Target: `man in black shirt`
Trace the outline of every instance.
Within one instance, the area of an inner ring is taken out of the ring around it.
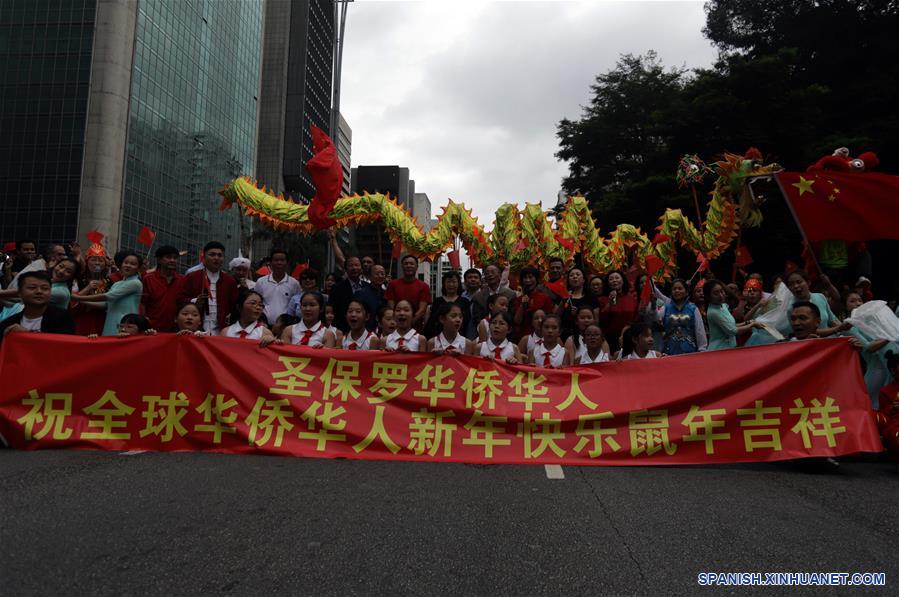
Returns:
[[[67,311],[50,305],[51,285],[50,275],[45,271],[34,271],[20,274],[18,289],[20,298],[25,308],[18,313],[0,322],[0,341],[10,333],[21,332],[32,332],[66,334],[75,334],[75,328],[73,320]]]

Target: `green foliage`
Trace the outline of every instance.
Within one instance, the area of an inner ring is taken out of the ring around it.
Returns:
[[[624,221],[651,230],[666,207],[679,207],[695,218],[692,197],[675,186],[674,174],[681,155],[696,153],[709,162],[724,150],[740,153],[752,145],[761,149],[767,161],[775,161],[792,170],[801,169],[840,146],[848,146],[854,155],[870,149],[878,153],[883,171],[899,171],[899,64],[894,57],[899,23],[899,1],[787,0],[775,3],[752,0],[715,0],[707,3],[706,37],[719,49],[719,60],[710,68],[692,70],[666,69],[652,50],[643,56],[623,55],[613,70],[598,76],[591,90],[591,99],[580,120],[562,120],[558,125],[559,159],[568,162],[569,173],[562,183],[567,192],[584,192],[605,231]],[[779,231],[790,227],[777,219],[790,217],[788,213],[772,209],[766,224]]]

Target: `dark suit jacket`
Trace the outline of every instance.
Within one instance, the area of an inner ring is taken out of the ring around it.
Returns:
[[[75,326],[74,321],[68,311],[52,306],[48,305],[44,313],[41,323],[41,333],[50,333],[74,335],[75,331]],[[5,330],[13,325],[20,324],[24,314],[24,310],[0,322],[0,341],[2,341]]]
[[[483,288],[471,297],[472,311],[472,322],[476,327],[481,320],[489,314],[488,305],[489,296],[493,293],[487,288]],[[517,296],[517,292],[506,286],[500,286],[496,294],[504,295],[508,298],[510,306],[510,314],[512,303]]]
[[[238,286],[236,280],[228,273],[221,271],[216,288],[217,314],[218,327],[222,330],[226,325],[226,318],[235,307],[238,296]],[[206,272],[204,268],[188,274],[182,279],[178,295],[177,304],[179,308],[202,294],[205,288],[204,279]]]
[[[350,329],[346,319],[346,311],[349,303],[355,296],[353,292],[352,285],[348,279],[344,278],[335,284],[329,294],[329,303],[334,309],[334,325],[343,332],[345,333]],[[365,288],[369,284],[361,282],[362,287]]]

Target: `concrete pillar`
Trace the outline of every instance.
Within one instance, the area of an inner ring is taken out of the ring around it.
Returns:
[[[78,238],[83,242],[85,235],[96,228],[106,236],[107,247],[113,251],[119,248],[121,229],[131,83],[138,8],[138,0],[97,0],[96,16],[91,65],[90,85],[84,147],[78,220]]]

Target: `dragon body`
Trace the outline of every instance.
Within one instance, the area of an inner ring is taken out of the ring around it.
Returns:
[[[724,160],[715,163],[717,178],[710,196],[705,222],[695,226],[679,209],[667,209],[661,218],[653,239],[631,224],[620,224],[605,238],[592,218],[588,202],[582,196],[570,197],[554,226],[538,204],[526,204],[523,210],[512,204],[504,204],[497,210],[492,230],[486,231],[462,204],[449,201],[430,232],[424,232],[409,212],[385,194],[368,194],[345,196],[337,201],[329,216],[336,221],[335,228],[381,221],[394,244],[401,243],[409,253],[426,260],[432,260],[451,247],[457,234],[473,263],[481,267],[491,263],[510,266],[514,272],[529,264],[546,265],[550,258],[559,258],[568,263],[578,252],[595,272],[602,273],[625,267],[634,262],[661,280],[669,279],[677,269],[677,245],[682,246],[711,260],[728,248],[742,223],[746,225],[758,218],[745,198],[747,177],[767,175],[778,169],[777,165],[762,165],[737,155],[726,154]],[[249,215],[276,228],[307,234],[316,231],[308,216],[308,205],[268,193],[247,176],[232,180],[221,192],[223,210],[236,203]]]

